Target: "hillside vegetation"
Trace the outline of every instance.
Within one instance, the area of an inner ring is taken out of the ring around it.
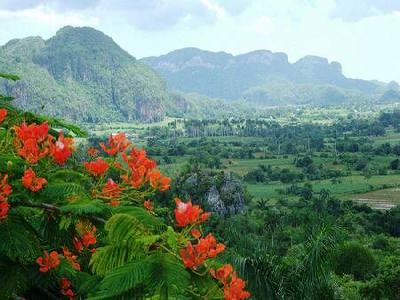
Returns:
[[[4,72],[22,74],[22,80],[16,83],[0,81],[0,91],[15,95],[17,99],[15,103],[18,107],[28,110],[47,114],[72,120],[91,122],[112,121],[156,121],[162,119],[166,113],[163,103],[167,96],[164,82],[155,72],[123,50],[109,37],[98,31],[91,28],[81,28],[65,27],[58,31],[56,35],[48,40],[44,40],[39,37],[12,40],[0,48],[0,69]]]

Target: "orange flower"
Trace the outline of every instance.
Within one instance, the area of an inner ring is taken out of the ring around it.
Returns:
[[[170,178],[162,175],[161,174],[158,170],[153,170],[147,175],[150,184],[153,188],[162,192],[163,192],[169,189],[171,180]]]
[[[8,111],[5,109],[0,109],[0,124],[3,122],[7,115]]]
[[[120,201],[118,200],[111,200],[110,205],[114,207],[115,207],[120,205]]]
[[[30,168],[26,170],[25,169],[24,175],[22,178],[22,183],[24,187],[32,191],[32,192],[36,192],[41,190],[46,183],[47,185],[47,180],[44,178],[37,177],[34,171]]]
[[[54,144],[51,144],[51,155],[56,163],[62,166],[65,162],[71,155],[74,150],[73,143],[73,139],[71,138],[65,138],[63,132],[61,131],[57,140]]]
[[[59,282],[60,287],[62,295],[69,296],[69,299],[74,299],[72,298],[76,295],[75,294],[71,288],[72,284],[70,280],[66,278],[61,278]]]
[[[24,122],[21,126],[17,126],[14,128],[16,136],[14,143],[16,148],[19,155],[25,159],[28,163],[33,164],[37,163],[40,159],[48,155],[49,151],[49,148],[51,145],[53,137],[48,134],[49,127],[47,122],[39,125],[35,124],[35,123],[28,125]]]
[[[130,144],[129,140],[126,137],[124,133],[117,133],[119,134],[110,135],[107,143],[107,147],[104,143],[100,143],[100,146],[103,150],[105,152],[109,155],[112,156],[116,155],[116,154],[124,152],[129,146]]]
[[[176,222],[178,227],[184,227],[190,224],[192,224],[204,222],[208,219],[209,215],[209,213],[203,213],[203,210],[197,205],[192,205],[191,201],[190,201],[186,203],[183,202],[178,198],[175,199],[176,203],[175,216]]]
[[[97,156],[99,152],[96,148],[92,147],[89,147],[87,151],[88,155],[89,155],[93,157]]]
[[[195,269],[201,265],[209,258],[214,258],[220,253],[224,251],[225,247],[223,244],[219,243],[217,244],[215,237],[211,234],[208,234],[205,238],[199,239],[197,244],[193,245],[190,241],[187,246],[188,247],[178,250],[185,267]]]
[[[153,211],[154,209],[154,207],[151,201],[152,200],[145,200],[143,204],[146,209],[150,211]]]
[[[128,166],[131,170],[133,172],[140,167],[145,167],[143,168],[147,171],[154,169],[156,166],[156,164],[154,160],[148,158],[145,150],[141,149],[132,148],[129,154],[129,156],[124,153],[122,153],[122,157],[124,160],[128,165]]]
[[[71,251],[66,247],[62,247],[64,257],[69,261],[73,269],[80,271],[80,264],[75,260],[77,260],[77,256],[73,255]]]
[[[217,270],[210,270],[210,274],[216,279],[223,283],[224,287],[224,300],[238,300],[250,298],[251,294],[249,292],[244,290],[245,286],[245,282],[241,279],[237,277],[236,272],[234,272],[232,267],[230,264],[226,264]]]
[[[3,201],[1,202],[0,203],[0,220],[2,220],[6,218],[7,218],[9,210],[9,205],[7,201]]]
[[[224,296],[225,300],[237,300],[246,299],[250,298],[251,294],[247,291],[244,290],[245,286],[245,282],[241,279],[236,277],[236,273],[233,273],[231,283],[227,286],[225,286],[224,291]]]
[[[130,176],[124,175],[121,176],[122,179],[128,184],[135,188],[140,188],[145,182],[145,178],[146,170],[144,166],[141,166],[134,170]]]
[[[98,158],[96,161],[92,162],[85,162],[84,165],[87,170],[91,175],[96,176],[100,176],[104,174],[109,168],[109,167],[108,163],[103,160],[102,158]]]
[[[77,230],[79,236],[78,237],[74,237],[72,242],[75,248],[78,252],[80,252],[85,248],[89,249],[90,246],[96,244],[97,240],[95,235],[96,231],[96,227],[92,225],[82,223],[78,223],[76,226],[76,230]],[[90,250],[93,251],[94,249]]]
[[[121,187],[110,178],[107,181],[107,182],[102,189],[102,193],[104,197],[107,197],[113,199],[118,198],[122,192],[122,191]]]
[[[212,276],[213,277],[221,282],[225,285],[228,281],[231,275],[232,275],[233,269],[232,265],[228,264],[225,264],[220,268],[216,270],[211,269],[210,271],[209,271]]]
[[[48,251],[45,251],[43,256],[37,258],[36,262],[39,264],[40,268],[39,270],[44,273],[47,272],[52,269],[56,269],[60,263],[60,261],[58,253],[56,251],[52,251],[49,256]]]

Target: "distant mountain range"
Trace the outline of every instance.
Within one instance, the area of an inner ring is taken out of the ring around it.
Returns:
[[[147,121],[154,121],[162,119],[165,115],[164,103],[167,97],[165,83],[156,72],[120,48],[112,39],[101,32],[91,28],[75,28],[68,26],[58,31],[56,35],[48,40],[44,40],[39,37],[33,37],[12,40],[0,48],[0,72],[8,72],[20,75],[22,80],[15,84],[3,81],[0,82],[0,88],[6,92],[17,97],[16,105],[34,111],[74,120],[91,122],[130,121],[134,120]]]
[[[347,78],[343,75],[341,65],[321,57],[307,56],[292,64],[288,62],[287,54],[261,50],[235,56],[224,52],[211,52],[193,48],[180,49],[159,57],[150,57],[138,60],[123,50],[109,37],[97,30],[88,27],[76,28],[68,26],[59,30],[55,36],[47,40],[37,37],[12,40],[0,48],[0,71],[20,75],[22,80],[14,84],[0,79],[0,91],[16,96],[16,105],[32,111],[45,113],[50,115],[84,122],[144,121],[150,122],[160,120],[166,115],[189,117],[213,118],[223,115],[236,115],[255,107],[279,106],[300,104],[329,105],[364,102],[383,102],[400,101],[400,86],[394,82],[387,84],[379,82]]]
[[[330,62],[325,58],[314,56],[307,56],[292,64],[288,60],[288,56],[284,53],[276,53],[266,50],[259,50],[235,56],[224,52],[215,52],[205,51],[195,48],[183,48],[158,57],[149,57],[141,60],[161,74],[170,89],[201,94],[212,97],[234,100],[242,99],[251,103],[262,105],[310,104],[325,105],[367,101],[380,101],[388,90],[398,90],[397,83],[386,84],[381,82],[347,78],[343,75],[341,65],[337,62]],[[384,101],[399,100],[397,93],[389,92],[389,99],[384,97]]]

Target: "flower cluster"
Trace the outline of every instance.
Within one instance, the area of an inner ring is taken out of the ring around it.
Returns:
[[[12,188],[7,182],[8,178],[8,174],[3,175],[3,177],[0,173],[0,220],[4,219],[8,216],[9,206],[8,201],[8,197],[12,192]]]
[[[186,248],[180,249],[179,253],[185,266],[185,267],[195,269],[202,265],[208,258],[214,258],[220,253],[224,251],[225,247],[222,243],[217,243],[215,238],[210,232],[205,238],[199,239],[197,244],[193,245],[190,241]]]
[[[30,168],[26,170],[25,170],[24,174],[22,178],[22,182],[23,186],[33,192],[37,192],[41,190],[43,186],[47,184],[47,180],[45,178],[37,177],[36,173]]]
[[[5,109],[0,109],[0,124],[3,122],[7,115],[8,111]]]
[[[179,198],[176,198],[175,201],[176,202],[175,217],[177,226],[182,227],[192,224],[200,223],[204,222],[208,219],[210,214],[208,213],[203,213],[203,210],[197,205],[193,205],[190,201],[186,203],[182,202]]]
[[[35,123],[28,125],[24,122],[21,126],[14,127],[16,137],[14,141],[15,146],[19,155],[23,158],[30,164],[36,164],[41,159],[49,155],[50,155],[57,164],[63,164],[72,153],[74,149],[73,146],[73,142],[72,138],[65,138],[61,131],[56,142],[54,142],[54,137],[48,133],[49,129],[48,123],[38,124]]]
[[[50,152],[53,159],[57,164],[62,165],[64,164],[67,159],[71,156],[74,149],[73,144],[73,139],[64,137],[64,135],[62,131],[61,131],[58,138],[55,143],[50,144]]]
[[[192,227],[206,221],[209,217],[209,213],[204,213],[202,209],[197,205],[193,205],[190,201],[186,203],[182,202],[179,198],[176,198],[175,220],[178,227],[185,227],[191,224],[192,228],[190,231],[191,236],[197,240],[197,244],[194,244],[189,240],[186,247],[180,249],[179,253],[185,267],[189,268],[194,270],[205,264],[207,259],[217,257],[217,255],[225,250],[224,244],[217,242],[214,236],[210,233],[205,238],[201,238],[201,230]],[[227,300],[237,300],[246,299],[251,296],[249,292],[244,290],[245,286],[245,283],[242,279],[238,278],[231,265],[224,265],[223,267],[217,270],[209,270],[210,274],[224,285],[224,298]]]
[[[233,271],[233,267],[229,264],[226,264],[220,268],[216,270],[210,270],[210,274],[224,285],[224,298],[228,300],[237,300],[246,299],[251,296],[249,292],[244,290],[245,286],[245,282],[241,279],[237,277],[236,272]]]
[[[110,167],[108,163],[103,160],[102,158],[99,158],[95,161],[90,162],[86,162],[85,161],[84,166],[89,173],[93,176],[98,177],[103,175],[108,171],[109,167]]]
[[[68,296],[70,300],[74,299],[75,294],[72,289],[71,287],[72,285],[71,281],[67,278],[61,278],[59,282],[60,287],[60,291],[62,295]]]
[[[43,256],[38,257],[36,261],[37,263],[40,267],[39,271],[45,273],[51,270],[55,269],[59,266],[60,262],[59,253],[58,255],[57,251],[53,251],[49,254],[46,250],[43,255]]]
[[[130,144],[129,140],[126,137],[124,133],[117,133],[119,134],[110,135],[106,146],[104,143],[100,143],[100,146],[104,152],[105,152],[110,156],[114,156],[119,153],[125,152],[129,146]]]
[[[91,252],[95,252],[95,248],[91,249],[91,246],[97,243],[96,235],[96,227],[92,225],[83,223],[77,223],[76,228],[78,235],[73,238],[72,242],[77,252],[81,252],[85,249],[87,249],[91,251]]]
[[[81,268],[80,269],[80,265],[77,261],[77,259],[78,257],[71,252],[68,248],[64,246],[62,249],[64,257],[70,262],[72,268],[79,271]]]
[[[122,153],[122,157],[128,166],[129,170],[128,174],[122,175],[121,178],[128,184],[137,189],[143,186],[147,181],[153,189],[161,191],[165,191],[169,189],[171,179],[168,177],[162,175],[156,168],[156,162],[153,160],[148,158],[146,151],[133,147],[128,156],[126,153]]]
[[[110,201],[111,206],[118,206],[120,203],[120,201],[118,200],[123,190],[121,186],[116,183],[115,183],[113,179],[109,178],[107,181],[107,183],[103,186],[102,191],[102,196],[109,199]]]

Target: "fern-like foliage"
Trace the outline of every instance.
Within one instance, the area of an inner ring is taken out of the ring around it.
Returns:
[[[28,222],[27,222],[20,216],[16,214],[10,214],[6,220],[0,223],[0,257],[3,256],[13,261],[24,263],[32,263],[40,254],[40,244],[35,231]]]

